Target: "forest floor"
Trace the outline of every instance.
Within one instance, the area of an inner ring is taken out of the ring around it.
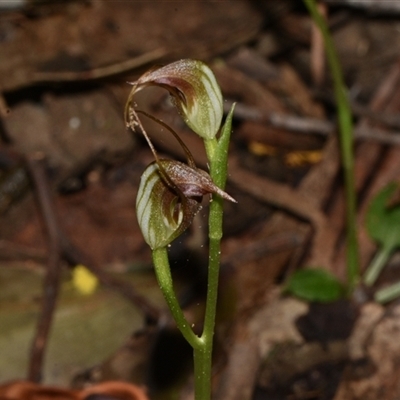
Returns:
[[[212,68],[221,87],[227,111],[236,102],[227,189],[239,204],[226,204],[213,387],[215,400],[309,399],[322,400],[400,400],[400,387],[397,369],[400,362],[400,307],[396,300],[380,305],[374,298],[376,291],[400,280],[400,256],[394,252],[372,288],[359,284],[350,297],[329,303],[305,302],[285,294],[282,289],[294,272],[305,267],[322,267],[346,285],[346,216],[335,98],[321,37],[300,0],[164,1],[73,0],[60,2],[34,1],[0,3],[0,399],[86,399],[98,392],[108,399],[193,399],[190,351],[175,329],[158,288],[151,265],[151,252],[143,239],[136,220],[135,202],[140,176],[153,157],[142,137],[126,130],[123,113],[132,82],[151,67],[184,58],[202,59]],[[396,2],[378,1],[325,0],[318,4],[329,24],[344,73],[354,119],[357,226],[362,274],[378,250],[364,224],[372,200],[389,182],[398,181],[400,165],[400,10]],[[198,325],[202,315],[207,272],[207,199],[189,231],[170,248],[171,266],[179,295],[189,320]],[[199,167],[208,168],[201,140],[186,128],[170,103],[166,91],[156,89],[140,92],[139,107],[168,123],[183,138]],[[182,150],[158,125],[151,123],[145,125],[160,155],[183,160]]]

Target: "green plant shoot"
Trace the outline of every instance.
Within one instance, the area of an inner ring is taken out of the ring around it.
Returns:
[[[217,302],[220,259],[220,243],[222,236],[223,200],[237,202],[224,191],[227,175],[228,150],[232,123],[233,106],[221,129],[223,112],[221,91],[210,68],[198,60],[181,60],[160,68],[151,70],[143,75],[134,83],[125,108],[125,118],[127,127],[144,135],[156,160],[148,166],[142,176],[138,192],[136,204],[138,221],[144,237],[152,250],[153,261],[158,282],[168,306],[182,335],[193,348],[194,360],[195,400],[209,400],[211,396],[211,375],[213,342]],[[209,211],[209,253],[208,282],[203,331],[201,335],[196,334],[186,319],[175,293],[169,264],[167,247],[189,226],[200,207],[201,198],[208,193],[212,195]],[[188,126],[203,139],[209,163],[210,174],[197,168],[189,150],[179,137],[169,126],[144,112],[135,109],[133,98],[135,93],[150,85],[156,85],[168,90],[178,111]],[[147,116],[159,123],[173,134],[187,155],[187,163],[159,158],[139,118],[139,114]]]
[[[360,279],[358,245],[356,223],[356,196],[354,172],[353,135],[353,127],[351,110],[340,64],[338,57],[336,53],[333,41],[326,23],[323,17],[319,12],[315,0],[303,0],[314,22],[320,30],[323,38],[328,62],[330,69],[333,82],[338,114],[338,120],[341,154],[341,160],[344,173],[346,204],[347,257],[347,265],[348,287],[349,293],[352,293],[356,285]]]

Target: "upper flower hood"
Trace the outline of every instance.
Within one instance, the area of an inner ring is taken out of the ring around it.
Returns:
[[[221,91],[213,73],[209,67],[200,61],[188,59],[183,59],[167,65],[163,67],[151,70],[140,77],[137,81],[132,83],[134,85],[130,97],[132,100],[133,95],[144,87],[151,85],[161,86],[168,90],[172,97],[174,103],[185,122],[192,130],[204,139],[211,139],[215,137],[221,125],[223,114],[223,101]]]

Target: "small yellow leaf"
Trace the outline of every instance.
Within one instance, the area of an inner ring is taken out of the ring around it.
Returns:
[[[99,283],[97,277],[91,272],[83,265],[78,265],[73,269],[72,276],[72,281],[74,288],[84,295],[90,295],[94,293]]]
[[[250,152],[255,155],[260,156],[272,156],[277,154],[277,150],[276,147],[270,146],[266,144],[256,141],[251,141],[248,146]]]
[[[322,157],[322,153],[319,149],[315,151],[313,150],[311,151],[294,151],[289,153],[285,155],[285,161],[288,166],[293,167],[298,167],[311,164],[315,164],[321,161]]]

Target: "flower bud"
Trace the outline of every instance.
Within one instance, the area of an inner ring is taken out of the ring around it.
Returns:
[[[191,129],[204,139],[211,139],[215,137],[220,127],[223,114],[223,103],[221,91],[213,73],[209,67],[200,61],[188,59],[183,59],[167,65],[163,67],[149,71],[143,75],[134,83],[134,87],[130,97],[131,99],[136,92],[149,85],[154,85],[163,87],[168,90],[172,97],[174,103],[185,122]]]

